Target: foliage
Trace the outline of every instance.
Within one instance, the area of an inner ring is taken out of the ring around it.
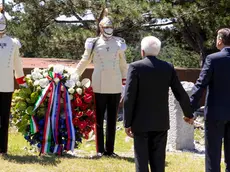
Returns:
[[[227,27],[229,26],[230,18],[227,12],[229,9],[230,1],[226,0],[175,0],[162,0],[158,3],[151,1],[148,8],[151,14],[150,20],[159,18],[168,19],[173,26],[175,26],[170,29],[169,36],[173,36],[176,40],[178,44],[187,44],[194,51],[201,55],[201,60],[208,54],[212,52],[216,51],[214,42],[216,35],[216,30],[223,26]],[[153,22],[150,26],[154,26],[158,25]]]
[[[19,38],[23,46],[21,51],[25,57],[48,57],[65,58],[80,59],[84,49],[84,43],[87,37],[95,37],[97,29],[96,28],[97,22],[102,9],[105,5],[104,1],[71,0],[61,1],[52,0],[48,1],[15,0],[15,4],[11,3],[6,7],[6,11],[8,11],[13,18],[9,23],[8,32],[18,38]],[[114,18],[115,31],[114,35],[124,37],[129,45],[129,43],[134,44],[139,41],[139,32],[141,25],[141,7],[135,1],[129,0],[123,1],[115,0],[110,3],[109,7],[110,15]],[[59,15],[74,16],[79,19],[78,23],[61,23],[55,20]],[[81,21],[81,16],[85,16],[85,11],[90,9],[96,17],[96,20],[87,22]],[[12,11],[13,7],[20,4],[24,6],[24,11],[20,10]]]

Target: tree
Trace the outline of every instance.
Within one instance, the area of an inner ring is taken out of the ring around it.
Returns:
[[[35,0],[14,0],[14,3],[7,5],[6,10],[14,17],[9,24],[9,32],[13,35],[21,40],[23,46],[21,51],[23,52],[24,56],[43,57],[55,57],[79,59],[84,49],[84,43],[87,37],[96,37],[96,24],[97,20],[93,21],[83,21],[80,15],[84,15],[85,10],[90,9],[98,19],[102,9],[106,6],[105,1],[100,0],[96,1],[80,0],[45,0],[41,1]],[[119,1],[121,0],[114,0],[108,5],[111,16],[113,17],[116,29],[114,34],[125,38],[129,45],[134,45],[140,40],[140,30],[142,21],[140,4],[131,0]],[[78,24],[74,23],[61,23],[54,20],[61,15],[71,16],[74,15],[78,20]],[[24,10],[11,10],[15,7],[20,4],[22,5]]]
[[[170,29],[169,36],[173,37],[179,43],[189,46],[186,48],[192,50],[201,55],[200,56],[200,61],[203,61],[207,54],[216,51],[215,46],[215,42],[216,30],[222,27],[229,27],[230,17],[228,13],[230,6],[230,0],[162,0],[158,3],[154,2],[149,2],[148,10],[151,15],[150,19],[157,18],[166,18],[171,21],[166,24],[173,24],[174,27]],[[160,25],[153,22],[147,27],[153,27]]]

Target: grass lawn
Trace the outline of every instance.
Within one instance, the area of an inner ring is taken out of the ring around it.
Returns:
[[[21,134],[13,131],[10,132],[9,139],[9,149],[7,157],[0,157],[0,172],[49,172],[53,171],[58,172],[135,172],[135,167],[133,155],[133,149],[132,147],[133,143],[132,139],[127,139],[127,138],[122,127],[119,128],[121,129],[117,131],[116,139],[115,152],[120,155],[120,158],[102,158],[97,160],[95,159],[89,159],[89,156],[95,154],[95,141],[90,141],[86,142],[84,141],[80,148],[75,152],[77,157],[66,155],[62,157],[58,157],[53,155],[44,155],[39,157],[37,152],[29,151],[30,147],[24,139]],[[166,165],[166,172],[204,172],[204,156],[199,156],[198,154],[190,153],[175,153],[167,152]],[[224,171],[224,166],[222,162],[222,171]],[[121,126],[120,122],[118,125]]]

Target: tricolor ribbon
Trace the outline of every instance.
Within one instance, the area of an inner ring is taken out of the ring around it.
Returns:
[[[38,125],[34,116],[32,116],[30,120],[30,127],[31,125],[30,129],[32,134],[34,134],[38,132],[39,131],[38,126]]]
[[[67,151],[69,150],[73,151],[74,150],[75,142],[75,132],[74,127],[72,121],[72,116],[71,105],[69,95],[66,87],[60,82],[59,82],[55,85],[54,79],[57,78],[62,79],[62,75],[51,72],[50,72],[48,77],[47,77],[50,81],[49,85],[43,90],[41,96],[40,95],[35,105],[33,112],[34,111],[42,104],[49,92],[50,90],[51,94],[49,98],[48,105],[45,117],[45,121],[43,138],[42,142],[41,153],[46,153],[50,152],[50,148],[52,135],[55,143],[54,152],[52,153],[56,153],[60,154],[62,152],[63,146],[59,139],[59,128],[60,108],[61,90],[61,86],[63,86],[64,90],[64,108],[66,119],[67,132],[68,136],[67,141],[65,147]],[[38,128],[34,116],[32,116],[31,121],[31,130],[34,133],[38,132]]]
[[[74,126],[72,120],[72,113],[70,99],[68,92],[65,88],[64,90],[64,107],[66,119],[66,123],[68,138],[66,148],[66,150],[70,150],[72,151],[74,150],[75,142],[76,138],[75,140],[75,133]]]

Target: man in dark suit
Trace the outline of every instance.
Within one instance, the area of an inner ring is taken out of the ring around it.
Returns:
[[[185,116],[185,120],[189,123],[193,123],[193,119],[192,110],[190,104],[189,97],[182,86],[172,65],[156,58],[160,50],[161,44],[160,40],[157,37],[149,36],[143,39],[141,43],[141,52],[144,59],[130,64],[127,77],[124,100],[124,124],[127,135],[134,138],[134,145],[135,157],[136,171],[141,172],[148,172],[148,162],[150,162],[151,172],[164,172],[165,168],[165,151],[167,139],[167,132],[169,128],[169,110],[168,106],[169,88],[170,86],[176,98],[179,102],[183,110]]]
[[[205,130],[206,162],[205,160],[206,168],[206,172],[220,172],[221,152],[222,141],[224,138],[224,147],[226,168],[226,172],[230,172],[230,74],[230,29],[224,28],[219,30],[217,34],[216,47],[221,51],[207,56],[203,67],[199,77],[194,87],[194,91],[191,97],[191,103],[194,110],[198,109],[200,99],[206,87],[207,87],[206,103],[205,108]]]

